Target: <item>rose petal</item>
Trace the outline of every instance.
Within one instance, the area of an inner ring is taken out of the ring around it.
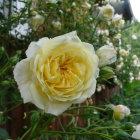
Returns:
[[[74,41],[78,42],[76,41],[80,42],[81,42],[81,41],[77,35],[77,33],[78,32],[74,31],[69,33],[56,37],[52,39],[57,40],[59,40],[64,41],[62,40],[67,41]]]
[[[91,51],[95,52],[93,45],[92,45],[88,43],[84,42],[83,44],[87,47],[85,48],[88,48],[90,52]]]
[[[89,89],[84,92],[83,93],[80,98],[75,101],[74,104],[80,103],[84,102],[87,98],[91,97],[95,92],[96,88],[96,79],[94,79],[91,84],[91,88],[90,86]]]
[[[18,87],[20,91],[21,95],[24,100],[24,103],[32,101],[32,99],[29,89],[31,83],[30,78],[29,62],[29,60],[27,59],[25,59],[23,60],[16,64],[16,65],[13,72],[14,73],[14,77],[18,85]]]
[[[73,104],[70,102],[64,102],[52,101],[54,102],[49,101],[48,106],[45,107],[45,111],[51,114],[58,115],[59,115],[64,112],[67,108],[68,108]]]
[[[41,39],[37,42],[31,42],[27,50],[26,51],[26,55],[29,59],[30,58],[36,55],[37,52],[38,54],[38,50],[39,52],[41,48],[45,46],[46,46],[47,42],[49,39],[46,37],[45,37]]]

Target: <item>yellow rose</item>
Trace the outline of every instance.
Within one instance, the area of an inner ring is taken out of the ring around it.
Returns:
[[[98,58],[94,50],[93,46],[87,43],[81,42],[76,33],[77,32],[72,32],[67,34],[53,38],[54,39],[43,38],[36,42],[32,42],[26,52],[27,58],[22,60],[15,66],[14,71],[14,77],[17,83],[22,97],[25,103],[27,102],[31,102],[41,109],[48,113],[55,114],[53,115],[58,115],[65,111],[69,107],[73,104],[80,103],[84,101],[93,95],[95,91],[96,85],[96,79],[98,71]]]
[[[123,25],[124,25],[125,21],[122,19],[122,15],[116,14],[115,15],[112,20],[112,22],[115,27],[119,27]]]
[[[100,10],[99,14],[99,18],[103,20],[111,20],[113,18],[114,14],[114,9],[111,5],[107,4],[107,5],[101,7]]]

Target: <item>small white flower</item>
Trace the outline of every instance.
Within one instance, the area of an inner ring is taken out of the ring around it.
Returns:
[[[98,36],[99,35],[103,35],[108,36],[109,34],[109,30],[105,29],[100,29],[100,27],[97,31]]]
[[[61,29],[61,22],[57,21],[52,21],[52,23],[53,27],[59,30]]]
[[[62,14],[64,13],[60,8],[59,12]]]
[[[0,115],[4,114],[2,113],[4,112],[0,111]]]
[[[128,74],[131,76],[133,76],[133,73],[131,72]]]
[[[132,48],[133,47],[129,44],[128,44],[126,46],[128,49],[129,52]]]
[[[94,19],[91,17],[89,17],[89,20],[92,21]]]
[[[132,83],[134,79],[134,77],[132,75],[130,78],[130,83]]]
[[[136,60],[133,60],[133,66],[137,66],[138,64],[138,60],[134,59]]]
[[[72,6],[74,6],[75,8],[76,4],[75,2],[74,2],[72,2]]]
[[[124,75],[126,72],[124,69],[123,71]]]
[[[112,22],[115,27],[119,27],[123,25],[125,22],[122,18],[122,15],[116,14],[115,15],[112,20]]]
[[[132,137],[138,140],[140,140],[140,124],[136,126],[133,127],[137,130],[133,132]]]
[[[104,30],[104,35],[109,36],[109,31],[108,30]]]
[[[117,35],[116,34],[114,38],[116,39],[120,39],[121,38],[121,34],[119,32]]]
[[[121,85],[121,83],[117,77],[114,77],[114,83],[118,84],[116,85]]]
[[[120,55],[124,56],[128,56],[129,52],[124,49],[121,49],[119,52]]]
[[[30,27],[34,30],[37,30],[39,26],[43,24],[45,20],[46,19],[42,16],[38,14],[34,16],[29,19],[29,23]]]
[[[123,57],[120,57],[119,60],[121,62],[125,61],[124,60]]]
[[[101,92],[102,90],[102,89],[101,85],[98,85],[97,88],[97,92]]]
[[[114,8],[110,5],[109,4],[101,7],[100,6],[99,18],[103,20],[111,20],[113,18],[114,14]]]
[[[137,55],[133,55],[132,58],[132,59],[136,59],[137,60],[138,59]]]
[[[133,33],[132,38],[133,40],[137,40],[138,39],[136,35],[134,34]]]
[[[122,65],[120,64],[116,66],[116,69],[119,71],[122,67]]]
[[[91,4],[86,1],[82,4],[82,8],[83,7],[87,9],[90,9],[91,8]]]

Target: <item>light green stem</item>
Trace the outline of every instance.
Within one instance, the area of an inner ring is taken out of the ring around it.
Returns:
[[[107,110],[105,109],[93,106],[81,106],[79,107],[72,107],[68,109],[70,111],[71,110],[84,109],[94,109],[105,112]]]

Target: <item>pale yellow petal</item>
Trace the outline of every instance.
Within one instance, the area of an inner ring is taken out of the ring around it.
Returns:
[[[26,55],[28,58],[33,57],[41,50],[41,48],[46,46],[47,42],[49,39],[45,37],[41,39],[37,42],[31,42],[27,50],[26,51]]]
[[[57,117],[59,115],[69,108],[72,104],[71,102],[59,102],[54,100],[54,101],[51,102],[51,101],[48,102],[48,106],[45,107],[45,112],[56,115]]]
[[[90,85],[88,89],[82,92],[84,93],[80,96],[82,97],[79,97],[76,101],[75,99],[74,105],[76,103],[80,103],[84,102],[87,98],[89,98],[95,93],[96,87],[96,79],[94,79],[90,84],[89,82]]]
[[[31,79],[31,75],[29,67],[29,63],[30,63],[28,59],[25,59],[23,60],[16,64],[16,65],[13,72],[14,73],[14,77],[18,85],[18,87],[21,93],[21,95],[25,103],[28,102],[32,101],[32,99],[29,89],[31,82],[32,84]]]

